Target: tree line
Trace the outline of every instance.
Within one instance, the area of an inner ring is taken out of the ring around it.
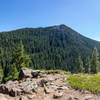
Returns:
[[[31,65],[31,60],[30,56],[25,53],[24,46],[21,40],[20,43],[16,49],[15,50],[12,56],[11,62],[10,63],[10,67],[6,68],[8,67],[4,67],[5,62],[4,61],[3,56],[4,58],[4,53],[3,48],[0,48],[0,82],[5,82],[9,80],[13,80],[18,79],[19,71],[20,73],[21,68],[26,67],[32,68]],[[100,68],[99,55],[96,47],[95,47],[91,56],[92,57],[87,57],[85,62],[85,66],[84,67],[83,62],[81,57],[79,54],[78,57],[76,59],[76,66],[74,68],[74,73],[90,73],[95,74],[99,72]],[[45,69],[46,69],[45,65],[44,68]],[[70,71],[68,70],[66,69],[66,71]],[[8,73],[7,71],[8,69]]]

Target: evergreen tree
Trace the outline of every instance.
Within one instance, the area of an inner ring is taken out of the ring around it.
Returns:
[[[79,72],[81,73],[84,72],[83,63],[83,62],[80,55],[79,55],[77,59],[77,62],[76,73],[80,73]]]
[[[85,67],[85,73],[90,73],[90,66],[91,66],[90,62],[90,58],[88,57],[86,58]]]
[[[25,54],[24,49],[24,44],[23,46],[22,42],[21,40],[20,44],[16,50],[13,56],[12,63],[13,65],[14,63],[14,67],[15,65],[18,71],[19,72],[22,67],[28,67],[30,62],[30,57],[29,56]]]
[[[94,74],[98,72],[99,68],[99,62],[98,58],[99,60],[98,55],[99,57],[98,52],[96,47],[95,47],[92,54],[91,65],[91,73],[92,73]]]

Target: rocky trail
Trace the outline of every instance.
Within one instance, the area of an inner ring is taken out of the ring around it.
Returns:
[[[63,74],[65,73],[55,72],[43,72],[38,70],[34,70],[24,69],[20,72],[20,80],[18,81],[9,81],[5,84],[1,84],[0,87],[0,100],[100,100],[100,96],[95,95],[91,94],[87,91],[81,91],[72,89],[69,85],[68,87],[68,82],[66,80],[68,76],[69,75]]]

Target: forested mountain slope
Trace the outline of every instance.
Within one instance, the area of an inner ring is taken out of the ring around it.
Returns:
[[[80,54],[85,64],[85,60],[87,56],[91,55],[92,51],[94,47],[98,47],[97,48],[100,53],[100,42],[87,38],[78,33],[72,29],[64,25],[57,25],[59,26],[54,26],[43,28],[26,28],[8,32],[1,32],[0,35],[0,47],[4,49],[4,58],[1,59],[3,59],[5,63],[2,65],[6,68],[8,68],[10,67],[10,63],[14,49],[16,49],[21,39],[23,43],[25,48],[25,52],[31,56],[32,61],[30,66],[36,69],[61,69],[68,70],[74,72],[74,69],[76,65],[76,60],[78,55]]]

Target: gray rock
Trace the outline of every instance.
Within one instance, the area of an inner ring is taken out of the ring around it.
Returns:
[[[31,73],[33,78],[35,78],[39,76],[40,76],[40,70],[32,70],[32,72]]]
[[[45,78],[47,79],[43,79],[39,82],[39,86],[43,86],[42,87],[48,83],[49,82],[53,82],[55,80],[52,78]]]
[[[34,70],[26,68],[22,68],[19,74],[19,79],[28,78],[36,78],[41,75],[42,75],[42,72],[39,70]]]
[[[63,96],[63,92],[60,92],[58,91],[54,93],[56,94],[52,95],[54,96],[52,97],[56,99],[62,97]]]
[[[44,84],[45,86],[47,82],[48,84],[48,80],[46,79],[42,79],[38,84],[40,85],[38,86],[44,87]]]
[[[32,73],[31,75],[32,70],[30,69],[25,68],[21,69],[21,70],[19,74],[19,79],[28,78],[32,78]]]
[[[32,94],[32,92],[36,92],[38,87],[37,83],[32,81],[24,81],[26,82],[22,82],[20,85],[23,93],[24,92],[26,94]]]

